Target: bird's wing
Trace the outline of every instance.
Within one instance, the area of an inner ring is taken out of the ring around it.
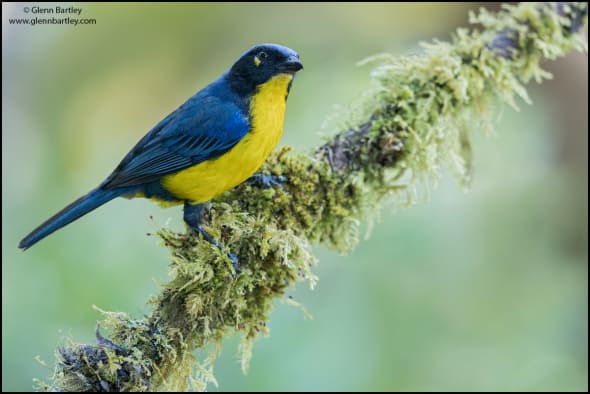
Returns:
[[[216,96],[202,96],[196,95],[154,127],[127,155],[103,185],[107,189],[118,187],[138,185],[156,180],[165,175],[173,173],[205,161],[218,157],[229,150],[241,140],[250,129],[248,117],[237,105]]]

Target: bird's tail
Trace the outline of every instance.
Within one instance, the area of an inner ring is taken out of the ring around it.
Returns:
[[[25,250],[57,230],[63,227],[111,200],[125,193],[122,189],[109,190],[99,188],[93,190],[70,204],[53,216],[47,220],[28,235],[19,243],[19,248]]]

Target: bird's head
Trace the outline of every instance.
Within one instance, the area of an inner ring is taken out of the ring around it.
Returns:
[[[234,64],[229,70],[228,75],[230,82],[235,89],[244,93],[252,92],[260,85],[270,80],[271,78],[280,74],[288,74],[293,75],[304,67],[299,59],[299,55],[291,49],[277,44],[261,44],[255,46],[243,54]]]

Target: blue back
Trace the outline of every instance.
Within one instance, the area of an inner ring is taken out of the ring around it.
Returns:
[[[213,159],[225,153],[240,141],[250,129],[250,121],[248,113],[249,98],[240,97],[230,89],[226,73],[191,98],[160,122],[140,140],[105,181],[102,186],[107,189],[144,184],[157,180],[163,176],[174,173],[204,161]]]

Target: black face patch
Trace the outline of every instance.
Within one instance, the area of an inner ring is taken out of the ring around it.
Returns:
[[[274,44],[265,44],[255,46],[242,55],[230,69],[228,75],[230,84],[234,90],[240,94],[251,95],[256,91],[256,87],[266,82],[274,76],[285,72],[283,65],[291,59],[298,58],[298,54],[292,50],[286,47]]]

